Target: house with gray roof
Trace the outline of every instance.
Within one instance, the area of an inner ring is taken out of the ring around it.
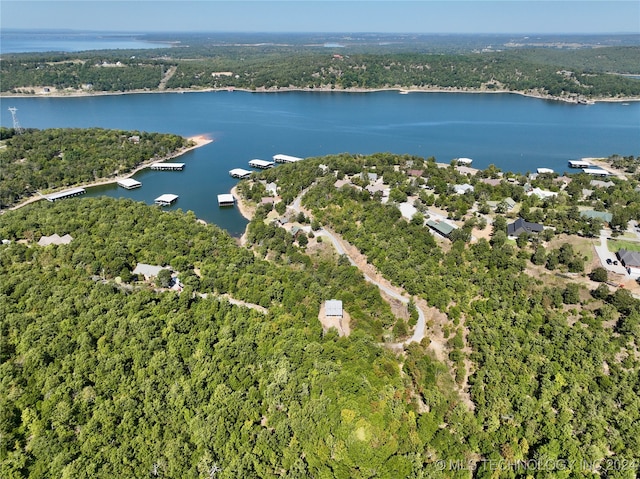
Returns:
[[[640,252],[625,250],[627,249],[620,249],[616,254],[622,264],[627,270],[628,274],[636,277],[640,277]]]
[[[535,234],[540,233],[544,229],[543,225],[536,223],[526,222],[523,218],[519,218],[507,226],[507,235],[511,237],[517,237],[524,233]]]

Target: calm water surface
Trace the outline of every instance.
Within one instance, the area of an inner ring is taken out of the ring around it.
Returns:
[[[0,53],[66,52],[76,52],[92,50],[136,49],[165,48],[169,46],[165,43],[153,43],[140,40],[141,35],[122,33],[69,32],[23,31],[1,31],[0,36]]]
[[[246,224],[235,208],[218,208],[216,194],[228,192],[237,181],[229,177],[228,170],[238,167],[249,169],[248,161],[255,158],[268,159],[278,153],[307,157],[345,152],[366,154],[378,152],[406,153],[424,157],[435,156],[438,162],[448,162],[455,157],[471,157],[478,169],[494,164],[505,171],[528,172],[544,166],[562,172],[567,170],[567,160],[593,156],[640,155],[640,103],[600,103],[593,105],[575,105],[504,94],[414,93],[402,96],[396,92],[358,93],[299,92],[257,93],[225,92],[146,94],[68,98],[15,98],[2,100],[1,125],[10,127],[12,122],[8,107],[15,107],[22,127],[44,128],[67,127],[96,127],[176,133],[185,136],[205,134],[213,138],[215,142],[179,157],[186,165],[184,172],[158,172],[146,170],[134,176],[143,183],[142,188],[130,191],[114,186],[94,188],[87,194],[129,197],[149,203],[165,192],[181,196],[173,208],[194,211],[198,217],[217,224],[235,235],[241,234]]]

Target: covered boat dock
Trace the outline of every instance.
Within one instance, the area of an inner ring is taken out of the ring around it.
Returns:
[[[303,159],[303,158],[296,157],[282,154],[278,154],[273,156],[273,160],[277,163],[293,163],[304,160]]]
[[[142,186],[142,183],[138,181],[131,178],[127,178],[118,181],[117,184],[122,187],[126,189],[134,189],[139,187]]]
[[[173,163],[164,162],[160,163],[154,163],[149,167],[153,170],[158,170],[167,171],[165,170],[174,171],[179,171],[183,170],[185,163]]]
[[[250,161],[249,160],[249,165],[254,168],[266,169],[270,168],[274,166],[275,162],[271,161],[264,160],[258,159],[254,159]]]
[[[48,195],[44,196],[48,201],[53,202],[59,200],[81,195],[86,193],[86,190],[83,188],[76,188]]]
[[[179,197],[178,195],[172,194],[164,194],[154,200],[154,203],[157,205],[164,206],[168,206],[174,203]]]
[[[235,199],[232,194],[219,194],[217,197],[218,201],[218,205],[221,207],[226,206],[234,206],[235,204]]]
[[[230,176],[234,178],[238,178],[242,179],[247,178],[251,175],[251,171],[240,168],[236,168],[229,171]]]

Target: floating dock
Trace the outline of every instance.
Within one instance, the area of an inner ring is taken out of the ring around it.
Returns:
[[[583,169],[592,167],[592,164],[586,161],[580,160],[569,160],[567,165],[571,168],[578,168]]]
[[[154,203],[157,205],[164,206],[168,206],[174,203],[179,197],[178,195],[172,194],[164,194],[154,200]]]
[[[304,160],[303,159],[303,158],[296,157],[282,154],[278,154],[273,156],[273,158],[274,162],[279,163],[293,163]]]
[[[217,197],[218,201],[218,205],[221,207],[226,206],[234,206],[235,204],[235,199],[232,194],[219,194]]]
[[[185,163],[170,163],[164,162],[162,163],[155,163],[150,166],[151,170],[174,171],[179,171],[183,170]]]
[[[229,171],[230,176],[234,177],[235,178],[239,178],[244,179],[242,178],[247,178],[251,175],[251,171],[240,168],[236,168]]]
[[[54,202],[58,200],[78,196],[86,193],[86,190],[83,188],[75,188],[61,192],[48,195],[45,196],[46,199],[51,202]]]
[[[264,160],[258,159],[254,159],[250,161],[249,160],[249,165],[254,168],[266,169],[270,168],[274,166],[275,162],[271,161]]]
[[[142,183],[136,180],[129,178],[125,178],[127,179],[120,180],[116,183],[120,186],[126,189],[134,189],[142,186]]]

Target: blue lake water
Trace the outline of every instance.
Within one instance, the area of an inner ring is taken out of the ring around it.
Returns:
[[[15,30],[0,32],[0,53],[64,52],[77,52],[91,50],[167,48],[167,44],[158,42],[154,43],[141,40],[141,35],[126,33],[67,32],[27,31],[20,31]]]
[[[7,107],[16,107],[21,126],[39,128],[72,127],[96,127],[176,133],[185,136],[205,134],[214,139],[213,143],[188,153],[176,161],[187,163],[183,172],[158,172],[146,170],[134,175],[143,184],[142,188],[130,191],[114,186],[92,189],[88,194],[130,197],[150,204],[163,193],[179,194],[180,198],[172,208],[194,211],[198,217],[217,224],[236,236],[242,232],[246,223],[235,208],[218,208],[216,194],[228,192],[236,182],[227,172],[236,167],[248,169],[248,161],[255,158],[268,159],[279,153],[305,157],[345,152],[366,154],[378,152],[406,153],[425,157],[434,156],[438,162],[448,162],[457,157],[473,157],[473,166],[479,168],[494,164],[505,171],[528,172],[540,167],[552,168],[560,173],[567,170],[567,160],[616,154],[640,156],[640,102],[579,105],[548,101],[507,94],[412,93],[403,96],[395,92],[357,93],[327,92],[298,92],[258,93],[221,91],[217,92],[118,95],[69,98],[3,98],[0,116],[2,126],[12,126],[12,119]]]

